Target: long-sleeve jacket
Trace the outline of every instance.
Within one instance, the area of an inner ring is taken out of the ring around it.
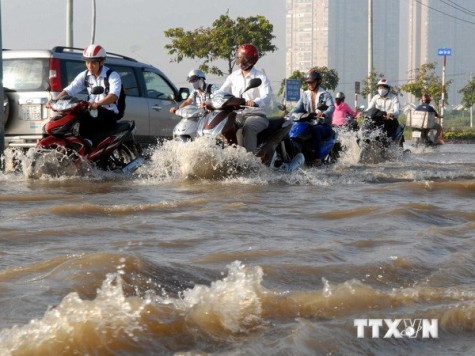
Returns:
[[[323,105],[326,106],[326,110],[321,110],[323,113],[323,117],[319,121],[319,122],[331,125],[332,123],[332,118],[334,110],[335,109],[333,99],[330,93],[321,87],[320,86],[315,96],[315,101],[316,102],[312,103],[312,90],[306,90],[301,97],[294,108],[291,110],[290,114],[295,113],[301,113],[303,112],[312,113],[316,112],[316,108],[317,109]]]

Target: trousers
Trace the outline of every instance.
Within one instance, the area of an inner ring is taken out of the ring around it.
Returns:
[[[250,152],[255,153],[257,148],[257,137],[259,133],[266,129],[269,125],[269,121],[266,117],[260,116],[248,116],[245,121],[242,129],[237,132],[237,136],[238,144],[246,148],[247,151]]]

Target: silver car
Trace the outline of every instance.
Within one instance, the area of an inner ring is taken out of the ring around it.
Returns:
[[[26,148],[34,146],[42,136],[42,127],[52,114],[45,106],[50,98],[55,98],[57,94],[73,80],[77,74],[86,69],[82,56],[82,48],[56,47],[50,50],[3,50],[3,82],[5,95],[8,100],[4,105],[4,113],[9,114],[5,118],[5,148],[12,147],[21,147]],[[136,124],[136,137],[138,142],[145,146],[152,144],[156,144],[159,140],[173,138],[173,129],[177,122],[175,115],[169,112],[170,107],[176,106],[189,96],[189,88],[183,88],[177,89],[165,74],[153,66],[139,62],[132,58],[112,53],[108,53],[105,65],[118,72],[121,76],[126,93],[126,110],[123,120],[133,120]],[[86,90],[79,96],[85,98]]]

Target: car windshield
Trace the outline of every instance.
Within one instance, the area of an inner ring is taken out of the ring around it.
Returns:
[[[17,59],[13,60],[3,60],[3,84],[6,89],[17,91],[28,91],[45,90],[44,84],[48,82],[48,59]]]

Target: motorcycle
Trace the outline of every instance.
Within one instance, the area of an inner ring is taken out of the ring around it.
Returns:
[[[416,147],[422,145],[428,147],[437,146],[444,143],[439,139],[437,139],[437,127],[441,125],[436,122],[435,113],[432,112],[413,110],[412,109],[408,111],[406,124],[411,130],[412,144]]]
[[[89,102],[70,96],[65,97],[51,101],[51,108],[56,114],[43,127],[43,137],[31,152],[32,156],[30,160],[32,165],[29,169],[30,176],[37,176],[44,172],[51,175],[74,174],[81,173],[84,168],[84,163],[92,163],[101,170],[129,173],[134,172],[143,162],[140,145],[135,142],[133,132],[136,124],[132,121],[119,121],[111,131],[100,133],[89,139],[82,138],[79,134],[80,120],[82,116],[88,114]],[[105,88],[96,87],[92,89],[92,94],[101,94]],[[91,116],[98,114],[91,110]]]
[[[386,133],[383,129],[386,113],[375,108],[373,108],[363,112],[363,118],[357,133],[357,143],[360,148],[359,163],[378,163],[390,159],[400,153],[403,153],[404,134],[404,126],[398,123],[398,126],[392,136],[388,137]]]
[[[242,98],[242,94],[251,89],[259,86],[263,82],[258,78],[252,78],[240,97],[236,97],[230,94],[224,93],[216,93],[207,104],[208,113],[200,119],[198,125],[197,136],[213,138],[221,145],[238,145],[238,130],[241,130],[247,114],[245,103],[245,99]],[[260,158],[263,164],[268,166],[273,167],[280,148],[280,143],[286,138],[291,127],[291,123],[284,117],[269,118],[269,125],[266,129],[259,133],[257,138],[258,144],[256,156]],[[255,112],[250,115],[256,115]]]
[[[293,124],[289,134],[291,157],[295,157],[299,154],[303,154],[304,160],[307,166],[312,166],[312,162],[314,158],[314,143],[312,135],[312,126],[316,124],[315,120],[316,118],[314,114],[304,113],[293,113],[291,117]],[[322,164],[330,164],[336,162],[342,149],[341,144],[338,140],[337,133],[333,128],[331,135],[320,142],[320,157],[323,157]]]
[[[198,123],[200,119],[206,112],[203,108],[200,108],[194,105],[187,105],[177,110],[174,114],[181,118],[178,124],[174,127],[173,132],[173,138],[176,140],[180,140],[184,142],[194,140],[197,134],[198,127]]]

